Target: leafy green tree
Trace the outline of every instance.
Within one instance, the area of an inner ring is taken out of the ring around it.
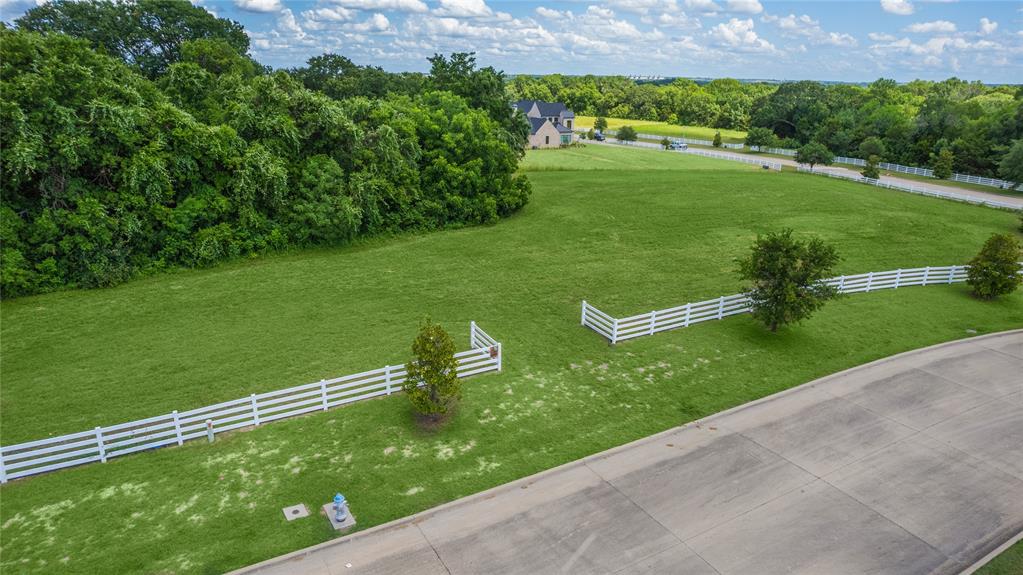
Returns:
[[[1023,182],[1023,139],[1015,141],[1009,150],[1002,159],[999,166],[999,174],[1000,178],[1013,184],[1017,187]]]
[[[786,230],[757,237],[749,256],[739,260],[740,279],[750,282],[746,288],[754,317],[761,321],[774,333],[781,326],[808,318],[827,301],[837,296],[836,288],[826,285],[823,281],[831,276],[833,267],[839,260],[836,250],[818,238],[802,241],[792,237],[792,230]]]
[[[811,170],[818,164],[829,165],[833,162],[834,156],[829,149],[822,144],[816,142],[812,142],[797,149],[795,161],[801,164],[809,164]]]
[[[219,39],[239,54],[247,54],[250,40],[240,24],[231,20],[220,18],[186,0],[129,0],[123,1],[101,0],[54,0],[28,10],[16,23],[20,30],[40,32],[57,32],[86,39],[94,46],[136,67],[147,77],[154,78],[180,59],[182,46],[188,40]]]
[[[721,135],[719,131],[715,133],[712,143],[714,147],[721,147],[723,143]]]
[[[950,148],[946,147],[940,150],[933,164],[934,177],[940,179],[947,179],[951,177],[953,173],[954,154]]]
[[[774,133],[769,128],[757,127],[752,127],[748,132],[745,141],[746,146],[751,147],[756,147],[762,151],[767,148],[773,147],[777,139]]]
[[[973,294],[982,299],[991,299],[1015,291],[1023,281],[1020,262],[1023,258],[1023,251],[1018,240],[1009,234],[993,234],[985,243],[981,250],[969,263],[967,274],[967,282],[973,289]]]
[[[880,173],[878,166],[879,158],[875,155],[870,155],[866,161],[865,169],[860,174],[865,178],[873,179],[875,180],[880,178]]]
[[[876,136],[870,136],[862,141],[858,148],[861,158],[868,159],[872,156],[876,156],[878,161],[886,155],[887,150],[883,140]]]
[[[586,138],[590,140],[594,140],[596,135],[595,131],[592,127],[590,130],[586,132]]]
[[[661,147],[665,150],[669,149],[671,145],[671,140],[664,136],[660,142]]]
[[[454,343],[446,331],[439,324],[434,324],[428,319],[422,326],[412,346],[413,359],[406,364],[407,378],[403,384],[403,388],[416,412],[433,423],[439,422],[453,410],[461,396],[461,383],[457,375],[457,364]]]
[[[622,126],[617,130],[616,135],[616,140],[623,142],[635,142],[638,138],[637,132],[633,127],[629,126]]]
[[[594,123],[594,129],[599,132],[604,132],[607,128],[607,119],[601,116],[597,117]]]

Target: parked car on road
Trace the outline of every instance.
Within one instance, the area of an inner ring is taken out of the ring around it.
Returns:
[[[594,135],[594,140],[597,141],[605,141],[606,139],[605,135],[600,132],[596,132]]]
[[[678,141],[674,141],[669,145],[669,149],[674,150],[687,150],[688,146],[686,143]]]

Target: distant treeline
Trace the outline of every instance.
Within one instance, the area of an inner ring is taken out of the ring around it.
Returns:
[[[204,266],[230,258],[296,246],[342,244],[360,236],[491,222],[524,206],[530,195],[529,181],[515,172],[529,131],[526,122],[513,115],[506,99],[503,74],[491,68],[477,69],[472,55],[434,56],[430,74],[390,74],[331,54],[311,59],[307,67],[272,72],[248,57],[248,38],[238,23],[218,18],[185,0],[114,2],[58,0],[29,10],[15,25],[0,29],[0,144],[3,150],[0,215],[0,289],[5,297],[76,287],[109,286],[145,272],[180,266]]]
[[[1023,138],[1023,86],[991,86],[952,78],[941,82],[915,81],[903,85],[883,78],[865,86],[802,81],[779,84],[743,83],[729,79],[714,80],[701,86],[690,80],[680,79],[665,85],[638,83],[622,77],[573,76],[551,75],[540,77],[515,76],[508,84],[512,98],[533,98],[564,102],[578,114],[745,130],[755,127],[769,128],[777,138],[777,146],[793,148],[814,141],[826,145],[834,154],[861,157],[879,152],[880,160],[909,165],[931,166],[944,148],[952,151],[954,171],[998,178],[998,166],[1016,139]]]

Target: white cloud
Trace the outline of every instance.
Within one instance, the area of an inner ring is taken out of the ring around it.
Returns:
[[[391,29],[389,21],[385,15],[380,13],[375,13],[365,20],[352,25],[348,28],[354,32],[367,33],[380,33],[389,31]]]
[[[665,12],[655,17],[647,17],[642,20],[647,24],[659,25],[666,28],[670,28],[686,30],[700,29],[702,25],[699,19],[690,16],[681,11],[674,12]]]
[[[881,8],[886,12],[899,15],[909,15],[914,12],[914,8],[912,4],[909,0],[880,0]]]
[[[677,5],[675,0],[608,0],[604,3],[613,8],[619,9],[623,11],[642,15],[646,15],[653,9],[657,9],[663,11],[669,11],[677,9]]]
[[[708,34],[713,40],[722,45],[734,49],[740,50],[775,51],[774,46],[769,42],[759,37],[754,30],[754,24],[752,19],[741,20],[736,18],[732,18],[727,22],[721,23],[711,29]]]
[[[294,36],[299,39],[303,38],[307,35],[296,20],[293,13],[290,9],[284,9],[281,13],[277,20],[277,28],[282,34]]]
[[[852,36],[846,33],[826,32],[820,27],[819,22],[806,15],[798,16],[791,14],[784,17],[769,15],[762,17],[763,21],[777,26],[783,35],[790,37],[804,37],[809,39],[811,43],[819,45],[829,45],[841,47],[854,47],[858,45],[858,41]]]
[[[708,13],[712,13],[722,10],[713,0],[685,0],[685,6],[689,9],[699,12]]]
[[[355,15],[354,11],[338,6],[336,7],[322,7],[302,12],[302,16],[306,19],[307,23],[336,22],[348,21],[353,19]]]
[[[937,21],[917,23],[907,26],[902,30],[912,33],[930,34],[939,33],[951,33],[956,31],[956,26],[953,22],[942,20]]]
[[[606,8],[593,5],[589,5],[584,15],[605,19],[610,19],[614,18],[615,14],[611,9]]]
[[[880,42],[889,42],[897,40],[897,37],[893,35],[885,33],[876,33],[872,32],[868,34],[868,38],[873,41]]]
[[[440,0],[439,7],[433,11],[439,15],[460,18],[471,18],[488,17],[493,15],[493,11],[489,8],[483,0]]]
[[[420,13],[428,11],[427,5],[420,0],[330,0],[331,3],[347,8],[369,11],[394,11]]]
[[[763,7],[759,1],[760,0],[727,0],[726,8],[728,11],[752,14],[758,14],[763,11]]]
[[[572,13],[568,11],[563,12],[541,6],[536,8],[536,13],[543,18],[556,19],[568,19],[572,18]]]
[[[980,19],[980,25],[979,30],[980,34],[984,35],[988,35],[994,32],[998,28],[998,24],[996,21],[992,21],[985,17]]]
[[[280,11],[283,7],[280,2],[280,0],[235,0],[234,3],[237,8],[245,11],[265,13]]]

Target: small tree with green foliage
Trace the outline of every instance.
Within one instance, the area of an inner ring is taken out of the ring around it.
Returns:
[[[751,147],[757,147],[761,152],[766,148],[773,147],[777,139],[774,133],[771,129],[763,127],[752,127],[748,132],[745,141],[746,146]]]
[[[1015,187],[1023,182],[1023,139],[1015,140],[1000,162],[998,171],[1000,178],[1011,183]]]
[[[860,173],[864,178],[875,179],[879,179],[880,175],[878,164],[879,159],[877,155],[870,155],[866,161],[865,169]]]
[[[635,142],[638,137],[636,130],[630,126],[623,126],[618,129],[616,135],[616,139],[621,142]]]
[[[664,136],[660,142],[660,144],[664,150],[668,150],[670,148],[671,144],[671,140]]]
[[[457,376],[457,361],[454,356],[456,349],[451,338],[443,328],[427,319],[421,327],[418,335],[412,344],[413,359],[406,364],[407,378],[403,385],[403,390],[407,394],[414,409],[417,413],[432,422],[439,422],[453,409],[461,395],[461,383]]]
[[[935,178],[942,179],[947,179],[951,177],[953,173],[953,167],[954,155],[950,148],[944,147],[938,154],[933,165],[933,173]]]
[[[811,170],[818,164],[829,165],[834,161],[834,155],[823,144],[816,142],[811,142],[797,149],[795,160],[796,162],[802,164],[809,164]]]
[[[979,253],[969,263],[967,274],[967,282],[973,289],[973,294],[982,299],[992,299],[1000,295],[1008,294],[1017,289],[1023,280],[1020,274],[1020,262],[1023,257],[1020,244],[1011,234],[994,234],[987,240]]]
[[[720,132],[718,132],[720,131],[716,132],[714,137],[712,143],[714,147],[721,147],[722,145],[722,138]]]
[[[592,127],[587,133],[586,131],[586,139],[593,140],[595,139],[595,135],[596,135],[595,131]]]
[[[872,136],[865,139],[860,143],[859,148],[860,156],[865,159],[868,159],[872,156],[876,156],[878,161],[886,155],[887,150],[883,140],[876,136]]]
[[[594,129],[597,131],[602,132],[606,131],[608,125],[607,121],[604,117],[600,116],[601,117],[597,117],[594,123]]]
[[[753,315],[774,332],[781,326],[808,318],[828,300],[837,296],[837,289],[824,283],[825,279],[832,275],[832,268],[839,260],[836,250],[818,238],[802,241],[792,237],[792,229],[785,229],[779,232],[758,236],[748,257],[739,260],[740,277],[751,283],[745,288],[749,296]]]

